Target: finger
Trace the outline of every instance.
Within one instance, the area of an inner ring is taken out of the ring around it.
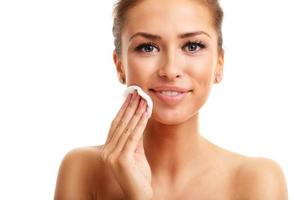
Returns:
[[[137,148],[138,144],[141,139],[144,132],[144,130],[147,124],[149,117],[146,111],[147,110],[145,110],[142,115],[137,125],[131,135],[130,134],[122,151],[122,152],[126,154],[133,154]]]
[[[116,129],[117,123],[118,122],[119,122],[121,118],[124,114],[125,111],[131,100],[132,96],[132,94],[129,94],[124,102],[122,106],[116,115],[113,121],[112,122],[110,127],[108,136],[106,141],[105,144],[109,143],[111,139],[115,129]]]
[[[110,143],[113,147],[114,148],[118,141],[120,137],[120,136],[124,131],[132,117],[135,112],[138,105],[139,99],[140,98],[138,94],[135,92],[132,100],[129,105],[126,109],[124,115],[120,120],[114,132]]]
[[[129,136],[132,135],[135,128],[140,120],[140,119],[142,115],[146,110],[146,105],[147,107],[145,100],[141,99],[139,103],[138,107],[135,113],[130,121],[128,125],[125,129],[123,133],[121,135],[114,150],[115,153],[119,154],[122,150]]]

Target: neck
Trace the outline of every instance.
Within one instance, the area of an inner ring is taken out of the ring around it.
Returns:
[[[199,133],[198,126],[198,113],[186,121],[180,124],[172,125],[167,125],[151,119],[148,122],[145,132],[143,140],[145,152],[148,161],[151,167],[153,177],[161,175],[165,177],[171,177],[173,178],[185,171],[189,170],[191,166],[194,166],[195,162],[199,161],[203,148],[201,144],[201,137]]]

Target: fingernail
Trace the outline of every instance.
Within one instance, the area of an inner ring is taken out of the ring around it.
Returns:
[[[137,95],[137,92],[135,91],[131,94],[133,94],[133,99],[135,99]]]
[[[136,91],[135,93],[135,99],[138,100],[139,99],[139,95]]]
[[[144,104],[145,102],[142,98],[140,101],[140,106],[141,108]]]
[[[146,110],[143,114],[143,117],[147,118],[151,118],[150,117],[147,111]]]
[[[132,95],[133,94],[128,94],[127,98],[130,99],[131,99]]]
[[[131,96],[130,100],[133,101],[134,97],[134,93],[130,93],[130,98]]]

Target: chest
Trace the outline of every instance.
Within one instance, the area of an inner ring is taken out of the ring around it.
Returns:
[[[216,179],[194,181],[184,186],[173,188],[166,188],[162,186],[158,186],[154,188],[154,198],[152,199],[159,200],[171,199],[178,200],[203,200],[201,199],[208,200],[220,200],[218,199],[227,200],[232,200],[234,195],[234,188],[230,180],[231,179],[223,179],[220,178]]]
[[[201,199],[208,200],[220,200],[218,199],[227,200],[232,200],[234,195],[234,190],[233,183],[229,177],[224,176],[218,178],[207,180],[197,180],[192,181],[188,184],[178,187],[174,188],[166,187],[163,185],[154,185],[153,187],[154,195],[153,200],[164,200],[168,199],[177,200],[203,200]],[[101,199],[100,195],[96,195],[100,198],[94,198],[98,199],[124,200],[123,193],[120,187],[115,182],[111,182],[103,191],[102,189]]]

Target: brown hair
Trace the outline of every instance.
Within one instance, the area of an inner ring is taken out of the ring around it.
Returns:
[[[112,31],[113,31],[115,50],[119,58],[121,55],[121,35],[125,21],[126,21],[126,15],[128,11],[142,1],[140,0],[117,0],[117,1],[114,6],[113,15],[113,27]],[[222,31],[223,11],[220,5],[218,0],[195,0],[197,1],[204,4],[210,11],[212,13],[213,23],[218,35],[218,48],[220,52],[223,51],[222,44],[223,44]]]

